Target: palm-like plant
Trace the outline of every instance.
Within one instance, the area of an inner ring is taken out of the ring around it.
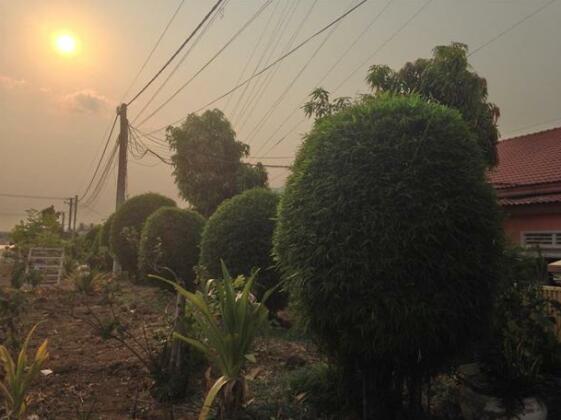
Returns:
[[[0,345],[0,364],[4,371],[4,378],[0,385],[0,391],[4,396],[6,413],[9,419],[22,419],[27,409],[28,399],[27,394],[32,381],[36,378],[49,355],[47,350],[48,342],[46,338],[38,348],[34,358],[28,366],[27,351],[30,339],[38,324],[36,324],[29,332],[23,344],[16,360],[13,359],[10,353],[5,346]]]
[[[255,357],[251,352],[253,343],[257,333],[268,321],[268,311],[263,302],[255,302],[250,292],[258,272],[253,273],[247,280],[241,292],[236,292],[233,279],[222,262],[223,278],[221,282],[209,281],[203,292],[191,293],[175,283],[158,277],[174,287],[194,308],[195,320],[201,332],[201,339],[191,338],[175,333],[175,337],[202,351],[213,364],[220,370],[221,374],[207,394],[199,418],[203,420],[207,418],[215,398],[220,397],[219,414],[221,418],[236,419],[244,402],[247,386],[242,372],[246,361],[255,361]],[[264,302],[270,293],[264,296]]]

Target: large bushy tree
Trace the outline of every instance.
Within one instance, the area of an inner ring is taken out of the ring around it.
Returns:
[[[198,263],[200,250],[199,246],[205,221],[203,217],[195,211],[181,209],[173,207],[163,207],[156,211],[147,219],[142,231],[139,249],[139,268],[141,276],[146,279],[149,274],[154,274],[171,278],[173,274],[182,286],[193,292],[196,274],[194,268]]]
[[[222,275],[221,261],[223,261],[232,273],[249,276],[254,269],[260,269],[256,283],[256,292],[260,300],[266,291],[276,286],[281,279],[272,258],[272,237],[275,225],[277,206],[279,197],[276,193],[264,188],[255,188],[244,192],[223,202],[209,219],[205,227],[202,238],[200,264],[206,268],[211,276],[219,279]],[[266,304],[272,312],[279,310],[286,304],[286,297],[284,293],[278,291],[271,296]]]
[[[190,114],[184,122],[178,127],[170,127],[167,132],[167,139],[173,152],[172,161],[174,168],[174,177],[182,197],[194,206],[196,210],[206,217],[210,216],[221,202],[237,194],[245,189],[267,185],[267,175],[262,165],[251,167],[240,160],[249,155],[249,146],[240,141],[236,140],[236,135],[229,122],[219,109],[205,111],[202,115]]]
[[[32,209],[26,211],[27,215],[26,219],[21,221],[14,227],[10,233],[10,240],[24,253],[31,247],[36,247],[47,246],[45,247],[59,246],[63,245],[62,234],[63,227],[59,221],[60,213],[55,210],[53,205],[40,211]]]
[[[428,101],[438,103],[458,110],[474,135],[483,153],[487,166],[494,166],[497,162],[496,144],[498,140],[497,120],[500,114],[498,106],[488,101],[488,92],[486,80],[473,71],[468,61],[468,46],[460,43],[452,43],[451,45],[434,47],[433,57],[428,59],[420,58],[413,62],[406,63],[400,70],[396,71],[385,65],[371,65],[366,79],[376,95],[386,93],[405,95],[416,94]],[[331,99],[328,92],[318,87],[310,96],[310,101],[303,107],[307,115],[322,118],[350,105],[348,98],[339,98]]]
[[[353,395],[364,395],[365,418],[375,418],[371,408],[375,405],[378,418],[390,418],[401,400],[404,380],[407,385],[413,411],[420,408],[421,382],[425,376],[448,362],[471,343],[487,325],[500,258],[502,238],[500,217],[494,192],[486,182],[484,159],[472,133],[458,112],[415,96],[382,96],[365,99],[338,113],[317,120],[299,152],[280,205],[274,240],[274,252],[294,298],[322,346],[344,371]]]
[[[112,218],[110,236],[111,250],[121,265],[123,270],[128,272],[132,275],[138,274],[138,250],[142,229],[147,218],[158,209],[162,207],[173,207],[177,204],[171,199],[155,193],[146,193],[130,198],[121,205]]]

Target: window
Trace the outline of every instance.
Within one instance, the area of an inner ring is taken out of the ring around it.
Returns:
[[[525,246],[529,246],[536,247],[534,246],[549,247],[557,247],[561,248],[561,231],[537,231],[533,232],[524,232],[522,235],[522,244]]]

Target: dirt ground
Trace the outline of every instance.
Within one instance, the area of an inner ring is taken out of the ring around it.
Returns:
[[[35,334],[31,348],[35,349],[41,340],[48,337],[50,357],[44,368],[52,370],[52,374],[42,375],[33,385],[31,394],[32,400],[28,413],[38,415],[40,419],[125,419],[129,418],[150,419],[195,419],[202,403],[205,386],[202,375],[183,403],[167,404],[156,401],[150,394],[152,381],[146,369],[122,344],[114,340],[103,340],[86,319],[92,320],[92,312],[100,319],[108,318],[112,313],[103,293],[97,292],[90,296],[79,294],[67,287],[36,290],[28,294],[24,319],[26,332],[34,323],[41,322]],[[115,294],[118,304],[113,306],[119,318],[126,319],[137,337],[141,337],[144,324],[148,335],[166,326],[166,317],[170,316],[176,298],[171,294],[156,288],[142,287],[126,283]],[[258,378],[259,386],[267,387],[269,381],[275,381],[280,373],[292,364],[301,365],[318,359],[310,343],[282,339],[273,334],[258,340],[256,353],[258,364],[250,367]]]

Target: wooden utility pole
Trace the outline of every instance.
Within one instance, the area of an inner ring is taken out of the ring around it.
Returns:
[[[75,195],[74,200],[74,204],[73,223],[73,227],[74,235],[76,232],[77,215],[78,211],[78,195]]]
[[[69,204],[69,208],[68,227],[68,232],[71,232],[72,228],[72,224],[73,206],[73,199],[74,198],[70,197],[67,202]]]
[[[127,115],[127,105],[124,103],[117,108],[117,113],[120,118],[119,150],[118,173],[117,178],[116,201],[116,211],[123,204],[126,198],[127,165],[128,133],[129,129]],[[113,273],[116,275],[120,274],[121,268],[116,259],[114,259],[113,266]]]

